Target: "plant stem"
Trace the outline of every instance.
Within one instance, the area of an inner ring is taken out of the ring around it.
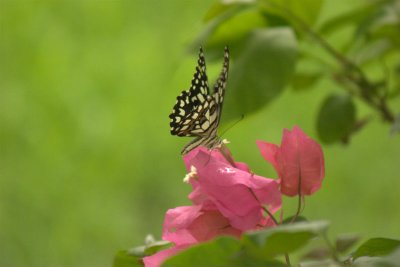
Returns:
[[[277,220],[275,218],[269,211],[268,209],[263,206],[262,207],[263,209],[273,221],[275,224],[276,225],[278,226],[279,224]],[[291,265],[290,259],[288,253],[285,253],[284,256],[285,256],[285,260],[288,266],[292,266]]]
[[[271,212],[265,207],[261,205],[263,209],[272,220],[275,224],[277,227],[279,224],[279,223],[275,218]],[[292,266],[291,265],[290,259],[288,253],[285,253],[284,256],[285,256],[285,260],[288,266]],[[256,200],[261,204],[259,200],[255,194],[252,189],[249,188],[249,190]]]
[[[297,210],[290,223],[291,223],[295,222],[297,218],[300,214],[302,206],[302,196],[300,192],[299,191],[298,199],[298,203]]]
[[[279,224],[279,223],[275,218],[269,211],[268,209],[263,206],[262,207],[263,209],[273,221],[277,227]]]
[[[291,264],[289,256],[286,252],[285,255],[284,254],[286,262],[288,266],[291,266]]]
[[[291,223],[295,222],[295,221],[299,215],[301,211],[302,206],[302,202],[301,187],[302,180],[301,177],[301,168],[299,168],[299,173],[298,190],[298,203],[297,210],[291,221]],[[299,166],[301,166],[300,163]]]

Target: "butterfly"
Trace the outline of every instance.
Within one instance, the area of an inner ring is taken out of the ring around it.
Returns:
[[[175,106],[173,108],[172,112],[169,116],[170,120],[170,131],[172,135],[191,137],[197,137],[186,145],[181,152],[183,155],[195,148],[199,146],[204,146],[211,149],[221,144],[221,140],[217,135],[217,130],[221,116],[225,90],[227,84],[229,65],[229,52],[228,47],[225,47],[224,54],[224,60],[222,69],[218,78],[213,88],[213,92],[210,93],[206,71],[206,65],[203,50],[200,46],[197,66],[191,82],[191,86],[188,91],[183,91],[177,98]]]

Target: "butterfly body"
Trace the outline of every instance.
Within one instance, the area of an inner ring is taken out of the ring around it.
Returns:
[[[208,80],[206,72],[206,66],[202,48],[200,48],[198,63],[192,82],[190,89],[181,93],[178,97],[172,112],[169,116],[171,120],[170,122],[171,132],[172,135],[192,137],[197,137],[186,145],[182,151],[182,154],[186,154],[191,150],[201,145],[211,149],[219,145],[221,141],[217,135],[217,130],[220,120],[226,85],[228,76],[229,64],[229,52],[227,47],[225,47],[224,60],[223,67],[211,93],[208,84]]]

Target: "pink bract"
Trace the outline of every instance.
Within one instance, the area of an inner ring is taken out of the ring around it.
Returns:
[[[232,166],[218,150],[209,151],[205,148],[200,147],[187,154],[184,158],[185,164],[189,171],[192,165],[197,169],[198,177],[190,181],[193,187],[193,192],[189,197],[194,203],[198,204],[202,203],[207,206],[215,205],[222,215],[227,218],[232,226],[242,231],[254,229],[264,217],[263,206],[267,206],[270,213],[275,213],[281,206],[281,196],[279,190],[279,185],[276,180],[270,179],[255,175],[249,172],[247,165],[240,163]]]
[[[189,173],[188,178],[193,190],[189,197],[194,205],[179,207],[168,210],[164,220],[163,233],[163,239],[175,243],[174,247],[143,258],[146,267],[158,267],[169,257],[192,245],[209,240],[218,236],[225,235],[240,237],[243,231],[274,226],[274,222],[264,212],[264,205],[272,215],[281,207],[281,194],[279,190],[279,183],[275,180],[262,177],[252,174],[247,165],[243,163],[235,162],[227,148],[223,148],[222,152],[218,149],[210,151],[202,146],[193,150],[183,157]]]
[[[179,246],[193,244],[209,240],[220,235],[229,235],[239,237],[241,233],[238,229],[233,228],[229,223],[228,219],[223,216],[217,209],[203,209],[203,205],[197,205],[193,206],[186,206],[168,210],[165,219],[163,229],[163,239],[174,243]]]
[[[307,136],[299,127],[295,126],[292,131],[285,129],[283,135],[280,147],[274,144],[258,140],[257,144],[262,155],[265,159],[273,165],[279,176],[281,185],[281,192],[288,196],[295,196],[299,194],[304,195],[311,195],[320,188],[324,177],[324,159],[321,147],[317,142]]]
[[[236,237],[240,237],[241,231],[232,227],[229,223],[229,220],[222,215],[218,210],[203,210],[203,205],[197,205],[193,206],[186,206],[168,210],[165,219],[163,229],[163,239],[175,243],[174,247],[166,250],[160,251],[153,255],[143,258],[146,267],[158,267],[169,257],[190,246],[197,243],[206,241],[221,235],[227,235]]]

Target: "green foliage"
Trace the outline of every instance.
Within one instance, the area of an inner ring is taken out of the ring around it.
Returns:
[[[138,257],[143,257],[149,255],[151,255],[161,250],[163,250],[171,247],[172,245],[170,242],[166,241],[153,241],[149,243],[142,246],[135,247],[129,250],[128,253],[130,255]]]
[[[241,239],[229,237],[219,237],[207,242],[192,246],[167,259],[162,266],[167,267],[194,266],[218,266],[222,267],[234,266],[238,267],[251,266],[266,266],[273,267],[288,266],[289,255],[303,254],[299,262],[303,266],[397,266],[395,261],[400,259],[400,240],[381,238],[374,238],[365,242],[349,255],[344,254],[358,241],[359,237],[355,235],[341,235],[336,240],[336,245],[332,246],[326,235],[328,223],[323,221],[315,222],[302,222],[283,225],[272,228],[245,233]],[[125,251],[117,253],[113,267],[120,267],[137,266],[138,259]]]
[[[142,257],[135,256],[125,250],[121,250],[123,251],[120,251],[115,255],[113,263],[113,267],[132,267],[143,266],[143,264],[141,258]]]
[[[385,251],[385,247],[388,245],[382,244],[381,243],[382,247],[377,246],[374,248],[381,252],[383,254],[380,256],[363,256],[356,259],[354,261],[352,266],[361,267],[396,267],[399,265],[400,259],[400,250],[398,247],[395,251],[390,249]]]
[[[248,114],[258,110],[280,94],[290,78],[294,70],[294,64],[297,54],[297,45],[292,31],[287,28],[278,28],[271,30],[256,30],[247,39],[244,47],[236,59],[236,63],[232,69],[229,89],[231,93],[227,95],[226,108],[223,113],[228,119],[240,117],[243,114]]]
[[[148,244],[145,247],[144,254],[147,255],[151,255],[161,250],[163,250],[171,247],[173,245],[169,242],[165,241],[155,241]]]
[[[313,25],[317,21],[322,5],[323,1],[319,0],[307,0],[303,1],[289,0],[290,1],[282,0],[262,0],[260,2],[263,10],[268,13],[272,13],[281,16],[288,21],[296,28],[298,22],[296,18],[294,18],[292,14],[294,14],[303,21],[309,25]],[[284,9],[280,8],[284,6]]]
[[[329,225],[325,222],[301,222],[289,225],[285,225],[275,228],[246,234],[243,239],[249,250],[249,254],[254,254],[265,259],[272,259],[279,255],[282,255],[286,253],[290,253],[302,247],[306,244],[313,238],[317,236],[326,230]]]
[[[171,258],[162,265],[166,267],[171,266],[199,266],[222,266],[235,266],[235,261],[237,260],[235,255],[240,251],[240,244],[238,240],[233,238],[225,237],[221,237],[207,243],[197,245],[190,248],[180,253],[176,256]]]
[[[250,114],[269,104],[280,93],[294,75],[291,82],[294,89],[303,89],[312,87],[325,75],[325,71],[311,71],[299,68],[293,76],[294,69],[299,61],[314,61],[313,65],[319,65],[319,69],[324,69],[330,72],[336,87],[346,90],[350,96],[345,98],[327,97],[318,116],[317,129],[321,140],[327,143],[347,142],[354,129],[361,129],[355,119],[355,108],[353,98],[359,98],[382,117],[385,122],[395,124],[394,111],[388,106],[389,96],[398,91],[398,75],[390,76],[398,67],[398,50],[400,31],[399,4],[395,1],[373,1],[321,22],[318,28],[314,26],[321,12],[323,2],[319,0],[295,1],[267,0],[257,1],[221,1],[213,5],[206,14],[205,20],[208,24],[194,43],[206,43],[207,48],[213,51],[229,43],[237,57],[229,87],[232,91],[230,99],[232,108],[226,112],[228,119],[236,118],[244,114]],[[335,34],[347,27],[355,27],[354,33],[348,39],[343,47],[336,47],[328,42],[324,37]],[[380,67],[384,75],[370,77],[367,63]],[[271,36],[283,30],[297,33],[289,37],[279,36],[267,39],[269,32]],[[322,60],[315,51],[318,46],[330,57]],[[300,53],[306,56],[297,57],[297,42],[300,42]],[[279,44],[279,49],[275,49],[275,43]],[[338,66],[333,67],[329,60]],[[312,49],[303,49],[311,45]],[[261,35],[265,38],[254,38]]]
[[[325,100],[319,112],[317,122],[317,128],[320,139],[324,142],[329,143],[345,140],[350,134],[356,119],[356,109],[352,100],[352,98],[347,95],[329,95]]]
[[[173,245],[169,242],[165,241],[156,241],[150,236],[146,238],[145,245],[132,248],[128,250],[122,250],[117,253],[114,258],[113,267],[128,267],[143,266],[142,258],[146,256],[154,254],[162,250],[170,248]]]
[[[385,238],[372,238],[362,244],[353,254],[353,258],[356,259],[360,257],[367,256],[371,257],[380,256],[385,256],[389,254],[395,250],[400,248],[400,241],[398,240],[391,239]]]

